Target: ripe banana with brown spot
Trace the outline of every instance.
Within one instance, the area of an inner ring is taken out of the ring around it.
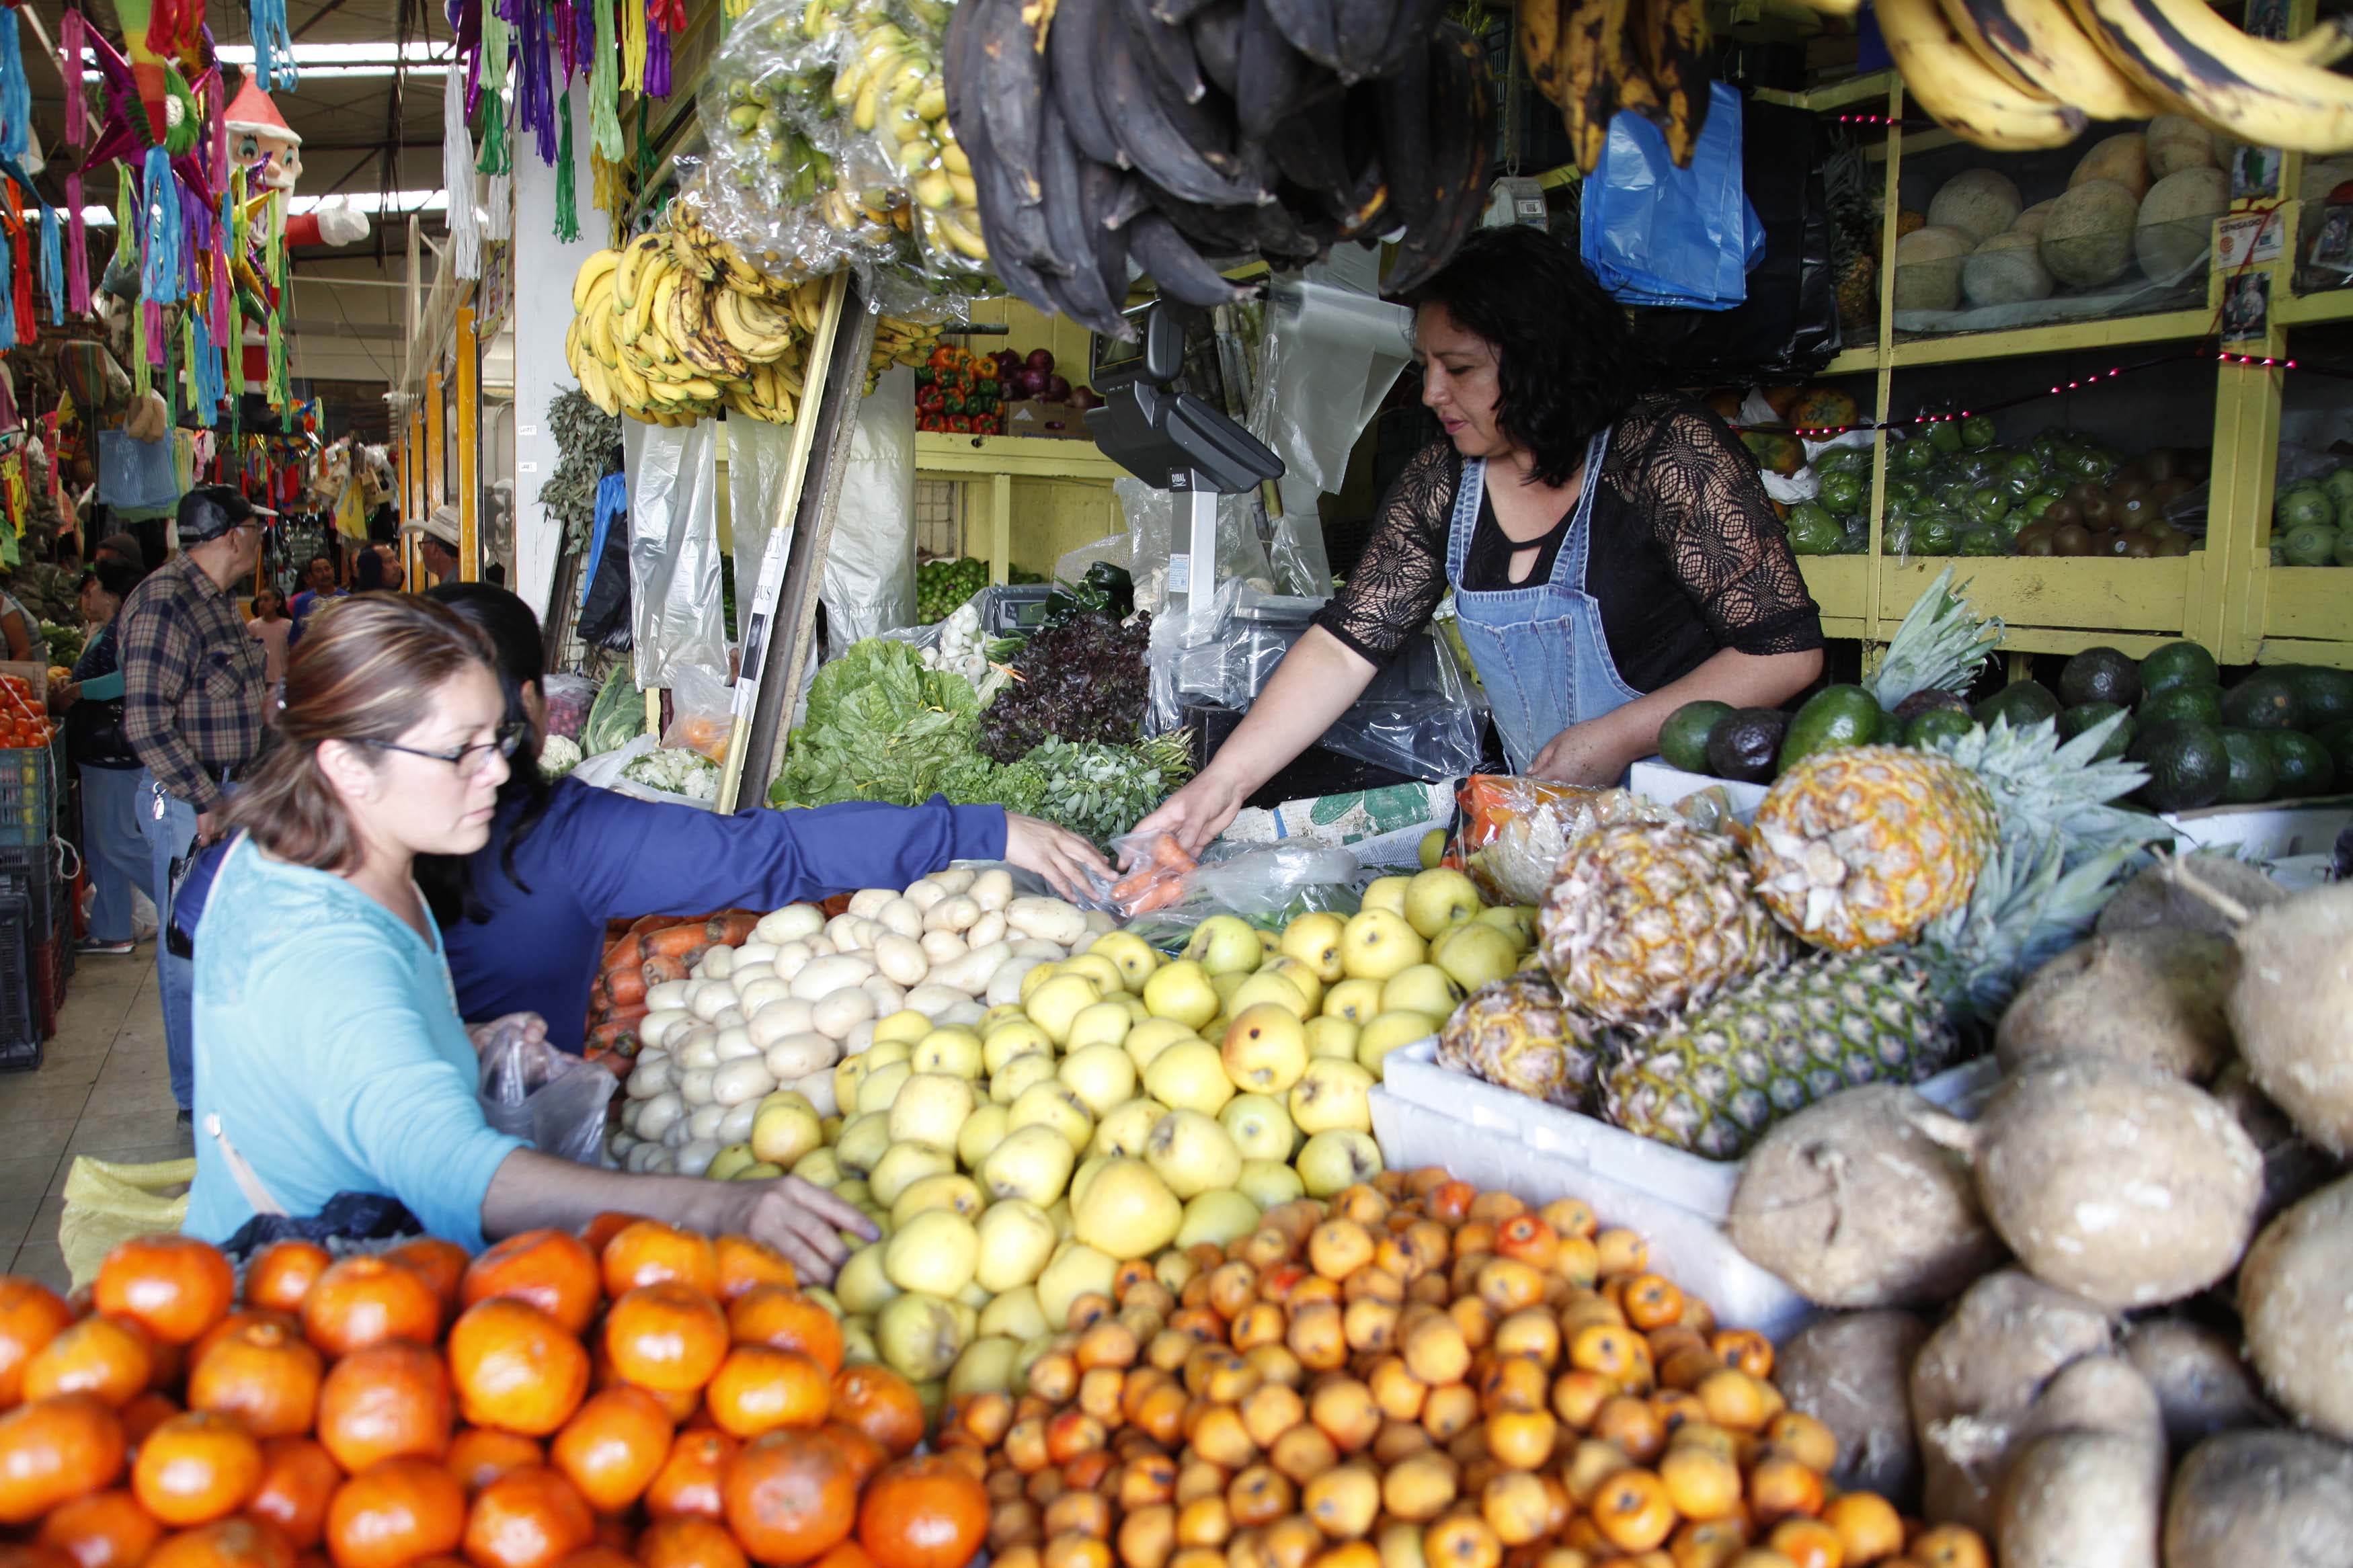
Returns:
[[[2092,120],[2146,119],[2162,111],[2163,106],[2118,69],[2085,33],[2061,0],[1940,0],[1947,21],[1986,65],[2021,92],[2080,109]]]
[[[1562,10],[1556,0],[1522,0],[1517,9],[1517,41],[1532,84],[1549,102],[1565,109],[1568,103],[1563,61],[1559,55],[1559,38],[1563,23]]]
[[[2088,119],[2082,110],[2023,93],[1984,63],[1955,32],[1936,0],[1880,0],[1875,8],[1881,30],[1910,97],[1942,124],[1964,139],[1996,150],[2026,150],[2064,145],[2080,135]]]
[[[2158,100],[2248,142],[2313,153],[2353,151],[2353,79],[2309,63],[2298,48],[2323,52],[2329,45],[2291,44],[2251,37],[2197,0],[2070,0],[2076,16],[2114,61]]]
[[[1711,74],[1705,54],[1709,33],[1700,0],[1636,0],[1636,35],[1645,76],[1661,99],[1660,125],[1677,166],[1688,168],[1710,107]]]
[[[1556,43],[1565,99],[1561,107],[1575,161],[1582,173],[1589,174],[1597,165],[1606,142],[1608,122],[1618,106],[1615,84],[1609,73],[1605,36],[1610,11],[1610,0],[1576,0],[1562,9]]]

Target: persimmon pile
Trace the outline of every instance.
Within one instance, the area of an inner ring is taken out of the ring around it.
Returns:
[[[989,1512],[980,1455],[918,1456],[927,1423],[917,1389],[888,1368],[844,1364],[844,1339],[822,1295],[803,1293],[786,1259],[746,1237],[711,1238],[616,1215],[578,1237],[546,1229],[513,1237],[477,1257],[434,1239],[338,1259],[307,1241],[271,1245],[250,1260],[239,1300],[230,1263],[213,1247],[173,1235],[139,1238],[109,1256],[83,1306],[24,1278],[0,1278],[0,1564],[14,1568],[962,1568],[981,1548]]]
[[[1836,1440],[1820,1422],[1787,1409],[1772,1381],[1773,1347],[1757,1333],[1718,1328],[1706,1303],[1648,1268],[1644,1242],[1571,1198],[1532,1209],[1508,1194],[1483,1194],[1434,1168],[1267,1209],[1259,1229],[1222,1248],[1205,1245],[1122,1266],[1112,1291],[1075,1300],[1065,1332],[1028,1351],[1025,1394],[976,1393],[950,1401],[939,1438],[944,1452],[986,1456],[992,1568],[1581,1568],[1606,1561],[1658,1568],[1986,1568],[1987,1545],[1969,1530],[1908,1522],[1882,1497],[1831,1488]]]

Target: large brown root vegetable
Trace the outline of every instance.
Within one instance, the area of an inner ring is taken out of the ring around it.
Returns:
[[[1996,1034],[1996,1053],[2006,1069],[2047,1056],[2081,1051],[2126,1060],[2203,1083],[2231,1061],[2233,1047],[2224,1003],[2239,968],[2235,946],[2228,937],[2176,928],[2158,927],[2093,938],[2053,958],[2038,970],[2004,1013]]]
[[[1726,1225],[1732,1241],[1753,1261],[1780,1276],[1817,1305],[1840,1308],[1880,1308],[1942,1302],[2000,1260],[2002,1248],[1987,1224],[1965,1162],[1923,1130],[1944,1117],[1910,1089],[1872,1084],[1834,1094],[1774,1125],[1746,1158]]]
[[[2031,1061],[2003,1081],[1973,1127],[1953,1122],[1947,1130],[1972,1150],[1978,1195],[1996,1231],[2036,1278],[2114,1309],[2147,1307],[2179,1300],[2222,1279],[2235,1265],[2253,1232],[2263,1169],[2253,1142],[2216,1100],[2188,1082],[2151,1068],[2094,1056],[2073,1055]]]
[[[2227,937],[2234,934],[2237,921],[2185,882],[2180,872],[2192,872],[2198,882],[2252,911],[2288,899],[2288,891],[2263,871],[2224,854],[2200,853],[2168,858],[2125,884],[2101,910],[2094,928],[2099,935],[2155,928],[2173,928]]]
[[[2309,890],[2253,913],[2237,933],[2242,965],[2227,1006],[2232,1028],[2256,1084],[2289,1116],[2302,1133],[2342,1160],[2353,1152],[2353,883],[2337,883]]]
[[[2342,1440],[2353,1441],[2353,1310],[2348,1310],[2348,1294],[2353,1288],[2353,1179],[2348,1177],[2306,1198],[2275,1218],[2256,1239],[2239,1269],[2238,1301],[2253,1361],[2269,1394],[2301,1422]]]
[[[2263,1166],[2263,1193],[2258,1206],[2257,1224],[2266,1223],[2276,1214],[2337,1177],[2340,1163],[2297,1131],[2286,1115],[2256,1087],[2244,1061],[2234,1061],[2215,1079],[2209,1091],[2230,1111],[2255,1145]]]
[[[1999,1483],[1996,1504],[1998,1556],[2006,1568],[2156,1568],[2165,1472],[2166,1447],[2158,1397],[2138,1373],[2116,1354],[2078,1358],[2053,1377],[2019,1427],[2013,1455]]]
[[[2338,1568],[2353,1559],[2353,1450],[2315,1435],[2282,1430],[2250,1430],[2221,1434],[2200,1443],[2179,1467],[2172,1480],[2164,1525],[2163,1543],[2165,1568],[2283,1568],[2310,1564]]]
[[[2261,1396],[2240,1357],[2234,1341],[2218,1331],[2178,1318],[2155,1318],[2134,1324],[2119,1347],[2123,1355],[2147,1381],[2160,1405],[2166,1439],[2171,1452],[2179,1456],[2217,1432],[2268,1426],[2278,1416]]]
[[[1924,1467],[1926,1516],[1987,1531],[1994,1522],[1994,1494],[2018,1434],[2052,1376],[2077,1359],[2108,1349],[2114,1324],[2105,1310],[2091,1301],[2051,1287],[2013,1268],[1983,1277],[1962,1296],[1952,1316],[1933,1332],[1914,1361],[1909,1380],[1910,1405]]]
[[[1822,1422],[1837,1438],[1837,1461],[1828,1478],[1842,1490],[1872,1490],[1907,1510],[1917,1501],[1921,1479],[1920,1458],[1912,1429],[1907,1386],[1909,1367],[1929,1331],[1917,1317],[1897,1310],[1873,1310],[1829,1316],[1807,1325],[1777,1348],[1773,1380],[1791,1408]]]

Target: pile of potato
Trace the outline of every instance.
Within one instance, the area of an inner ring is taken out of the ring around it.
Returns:
[[[1841,1484],[1865,1486],[1988,1533],[2006,1568],[2173,1568],[2341,1560],[2353,1530],[2353,1186],[2341,1163],[2353,1145],[2353,884],[2290,894],[2256,870],[2217,856],[2169,859],[2119,892],[2089,940],[2042,969],[2002,1019],[1994,1045],[2005,1076],[1973,1122],[1944,1113],[1910,1090],[1876,1085],[1835,1095],[1777,1125],[1746,1161],[1727,1227],[1743,1252],[1837,1315],[1813,1322],[1781,1347],[1780,1381],[1793,1408],[1815,1415],[1840,1436]],[[1940,1323],[1915,1315],[1959,1296]]]

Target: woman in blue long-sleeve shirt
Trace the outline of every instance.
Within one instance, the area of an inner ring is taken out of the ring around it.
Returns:
[[[421,858],[417,875],[439,920],[462,1017],[477,1022],[528,1011],[545,1018],[549,1041],[576,1052],[585,1036],[587,1003],[610,919],[697,914],[734,907],[765,910],[866,887],[901,887],[958,858],[1003,859],[1038,872],[1065,893],[1076,890],[1086,871],[1110,876],[1110,868],[1082,837],[1053,825],[991,806],[951,806],[939,798],[915,808],[856,803],[810,809],[723,816],[692,807],[646,802],[566,780],[548,786],[536,773],[537,742],[544,728],[542,639],[535,617],[517,595],[483,584],[438,586],[431,594],[482,629],[497,651],[512,716],[529,723],[487,846],[467,858]]]

